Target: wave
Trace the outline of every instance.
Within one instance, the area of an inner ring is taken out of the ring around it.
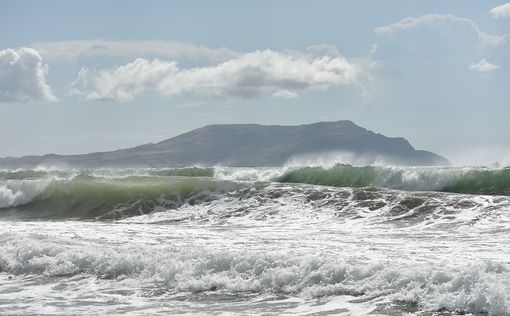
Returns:
[[[221,222],[272,221],[305,222],[373,219],[379,221],[391,221],[414,225],[421,223],[470,225],[482,218],[504,216],[505,210],[510,210],[510,198],[500,196],[446,194],[438,192],[412,192],[364,186],[374,179],[373,170],[367,169],[368,175],[358,173],[351,176],[350,187],[321,186],[302,184],[267,182],[236,182],[203,177],[157,176],[136,176],[117,178],[106,178],[80,175],[69,178],[53,178],[33,180],[9,180],[0,182],[0,217],[6,219],[61,219],[116,220],[132,217],[131,221],[154,222]],[[335,177],[319,177],[324,171],[298,170],[323,180],[337,181]]]
[[[315,185],[342,187],[364,187],[371,186],[410,191],[433,191],[457,193],[491,195],[510,195],[510,168],[494,169],[482,167],[403,167],[379,166],[323,165],[310,166],[295,164],[291,164],[280,168],[239,168],[219,166],[207,168],[199,167],[177,168],[108,169],[72,170],[44,169],[28,170],[0,171],[0,181],[21,180],[33,180],[53,178],[70,178],[82,175],[100,178],[113,179],[135,177],[169,177],[212,178],[220,181],[241,182],[266,182],[303,183]]]
[[[308,167],[295,169],[279,168],[230,168],[226,167],[206,168],[150,169],[46,170],[23,170],[4,172],[0,181],[0,217],[14,219],[62,219],[66,218],[108,220],[115,220],[157,212],[151,220],[172,221],[190,220],[219,221],[234,217],[253,219],[287,216],[296,219],[306,218],[311,213],[320,214],[320,218],[327,215],[332,220],[356,217],[360,218],[375,217],[382,219],[393,219],[404,218],[414,224],[429,217],[441,218],[449,213],[468,212],[484,217],[494,213],[494,209],[508,210],[510,190],[510,169],[462,168],[357,167],[341,165],[330,168]],[[471,195],[446,194],[432,191],[467,194]],[[175,210],[171,212],[157,213],[167,210]]]
[[[429,191],[489,195],[510,195],[510,168],[492,169],[481,167],[410,167],[337,165],[313,166],[290,165],[280,168],[241,168],[219,167],[212,168],[213,174],[209,173],[212,169],[197,169],[195,173],[213,177],[220,180],[248,182],[269,182],[273,181],[285,183],[301,183],[317,185],[340,187],[366,187],[371,186],[410,191]]]
[[[192,204],[207,201],[215,198],[219,194],[230,191],[240,186],[239,183],[182,177],[142,177],[102,178],[85,175],[80,175],[69,178],[54,178],[34,180],[10,180],[1,182],[0,189],[0,217],[20,219],[26,218],[47,219],[69,218],[92,219],[115,219],[162,210],[174,209],[185,203]]]
[[[356,167],[345,165],[341,165],[326,169],[319,167],[306,167],[288,171],[275,180],[280,182],[303,183],[319,185],[342,187],[360,187],[373,186],[412,191],[437,191],[470,194],[497,195],[510,195],[510,168],[501,169],[469,168],[453,168],[393,167]]]
[[[119,282],[127,278],[155,285],[168,291],[195,293],[264,294],[270,293],[315,298],[339,295],[355,296],[359,302],[384,298],[393,304],[402,302],[424,311],[450,311],[488,315],[510,315],[510,299],[508,295],[510,280],[510,266],[506,263],[501,263],[488,260],[469,263],[455,263],[440,260],[420,262],[404,259],[379,260],[375,259],[346,260],[337,256],[320,255],[280,254],[275,252],[229,251],[208,248],[197,245],[188,245],[184,248],[167,245],[146,248],[141,245],[127,243],[105,244],[77,240],[73,238],[32,233],[21,233],[5,232],[0,234],[0,271],[12,276],[35,275],[53,278],[83,275],[82,281],[87,284],[89,277],[106,280],[113,279]]]
[[[37,196],[43,192],[46,187],[51,181],[47,179],[40,179],[36,180],[12,180],[2,181],[0,185],[0,208],[16,207],[16,206],[25,204],[29,203]]]

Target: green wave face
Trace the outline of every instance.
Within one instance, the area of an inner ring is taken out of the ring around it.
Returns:
[[[452,184],[444,187],[441,191],[446,192],[491,195],[510,195],[510,169],[502,169],[504,170],[484,171],[474,171],[470,172]]]
[[[130,177],[113,179],[97,178],[89,176],[81,175],[68,180],[56,180],[51,182],[41,193],[37,195],[28,203],[11,207],[0,209],[0,215],[4,217],[41,219],[77,218],[82,219],[117,219],[129,216],[145,214],[157,210],[175,209],[185,203],[191,204],[213,199],[219,194],[228,192],[240,186],[240,184],[216,181],[211,179],[176,177]]]
[[[410,191],[437,191],[468,194],[497,195],[510,195],[510,168],[496,170],[465,168],[429,168],[359,167],[341,165],[328,169],[309,167],[287,171],[280,168],[267,179],[267,170],[249,169],[232,169],[232,173],[239,172],[242,179],[246,179],[246,174],[255,175],[255,180],[220,180],[212,168],[204,169],[196,168],[157,170],[142,170],[144,175],[129,176],[129,172],[116,177],[81,174],[60,174],[65,177],[55,176],[55,172],[40,174],[29,172],[4,174],[5,180],[0,180],[0,217],[16,219],[71,219],[102,220],[117,219],[159,211],[176,209],[185,204],[196,205],[219,199],[233,199],[242,202],[243,197],[232,193],[241,189],[258,194],[259,187],[268,185],[272,181],[288,183],[302,183],[335,187],[376,187]],[[296,194],[292,189],[300,186],[287,186],[287,192],[279,192],[275,196]],[[257,175],[263,176],[265,180],[257,180]],[[256,203],[271,203],[271,199]],[[111,171],[96,171],[106,173]],[[344,202],[342,197],[338,202]]]
[[[361,187],[373,185],[376,181],[378,174],[375,167],[362,167],[342,166],[338,166],[330,169],[325,169],[318,167],[312,168],[310,167],[289,171],[277,180],[280,182],[287,183],[304,183],[328,186],[345,187]]]
[[[412,191],[434,191],[469,194],[496,195],[510,195],[510,168],[494,170],[480,169],[450,168],[407,168],[375,167],[371,166],[365,167],[357,167],[341,165],[328,169],[308,167],[289,171],[276,180],[280,182],[303,183],[309,184],[340,187],[360,187],[373,186]]]
[[[192,177],[213,177],[214,175],[214,168],[203,168],[193,167],[191,168],[168,169],[153,171],[151,174],[163,176],[171,176]]]

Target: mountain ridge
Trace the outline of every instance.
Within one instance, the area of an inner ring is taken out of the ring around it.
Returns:
[[[0,158],[0,167],[29,167],[46,166],[94,168],[99,167],[178,167],[194,165],[210,166],[219,164],[233,166],[282,166],[291,158],[306,155],[318,155],[334,152],[344,152],[361,158],[369,164],[382,159],[386,164],[405,165],[446,165],[451,164],[446,158],[428,151],[416,150],[404,137],[388,137],[357,125],[349,120],[330,122],[318,122],[309,124],[285,126],[279,125],[244,124],[212,124],[154,143],[148,143],[133,147],[104,152],[97,152],[75,155],[63,155],[51,154],[40,156],[29,156]]]

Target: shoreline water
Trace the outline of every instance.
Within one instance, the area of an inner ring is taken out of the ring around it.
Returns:
[[[418,184],[425,188],[475,176],[504,190],[507,168],[414,168],[337,166],[329,169],[230,168],[59,170],[20,170],[0,173],[1,200],[0,219],[3,229],[0,233],[0,307],[16,314],[59,314],[138,313],[301,315],[313,314],[382,315],[452,313],[471,313],[477,315],[508,315],[510,311],[510,256],[506,247],[510,241],[510,196],[414,190]],[[333,174],[327,181],[343,179],[351,186],[329,186],[285,181],[288,176],[311,182],[321,178],[329,170]],[[387,186],[365,185],[367,180],[380,182],[384,175]],[[409,191],[390,188],[393,184],[408,185]],[[352,185],[354,178],[360,185]]]

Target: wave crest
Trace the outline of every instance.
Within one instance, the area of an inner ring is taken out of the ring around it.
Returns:
[[[345,165],[341,165],[326,169],[319,167],[307,167],[286,171],[277,181],[343,187],[356,187],[373,186],[412,191],[436,191],[471,194],[500,195],[510,195],[510,168],[492,170],[481,168],[451,168],[395,167],[356,167]]]
[[[47,218],[116,219],[135,215],[139,215],[161,210],[175,209],[185,203],[193,204],[216,198],[217,195],[237,188],[241,185],[230,182],[178,177],[170,180],[164,177],[129,177],[112,179],[95,177],[84,175],[80,175],[67,179],[26,180],[10,180],[7,184],[0,188],[0,210],[3,217],[10,217],[18,219],[27,218]]]

